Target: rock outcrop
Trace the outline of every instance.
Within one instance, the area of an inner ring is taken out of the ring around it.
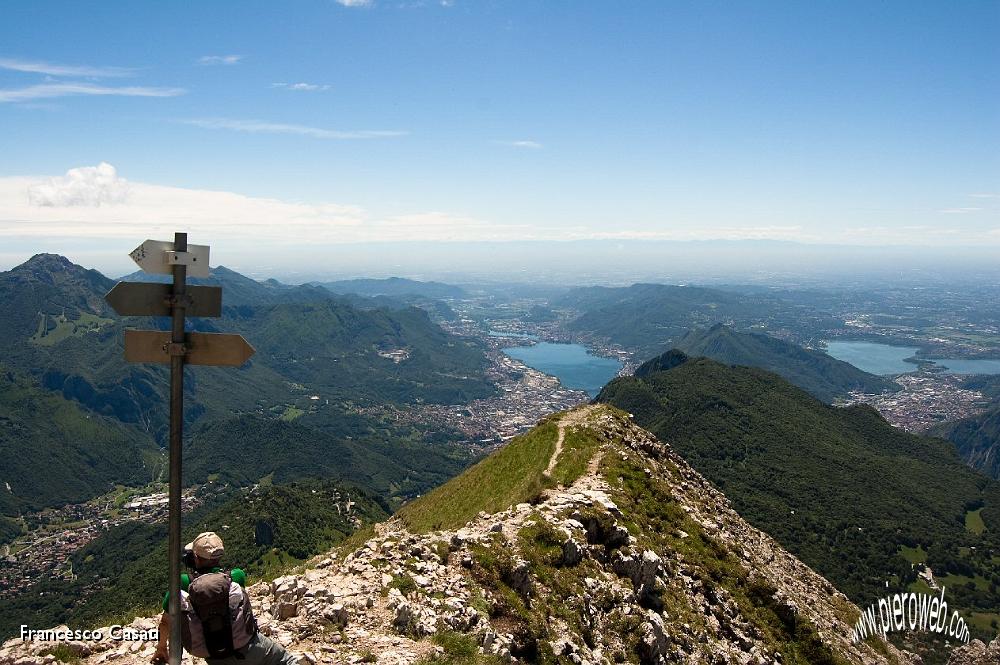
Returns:
[[[1000,637],[998,637],[988,645],[979,640],[974,640],[969,644],[954,650],[951,655],[947,665],[996,665],[1000,664]]]

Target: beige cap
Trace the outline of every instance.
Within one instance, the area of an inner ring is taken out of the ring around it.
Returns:
[[[203,532],[197,536],[194,540],[185,547],[185,549],[193,550],[194,554],[201,559],[206,560],[217,560],[224,554],[224,547],[222,539],[215,532]]]

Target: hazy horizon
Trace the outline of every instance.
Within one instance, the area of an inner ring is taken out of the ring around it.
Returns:
[[[901,284],[975,283],[1000,277],[1000,269],[993,248],[859,247],[795,243],[786,241],[613,241],[512,241],[500,243],[361,243],[319,247],[284,248],[283,260],[276,260],[266,247],[236,249],[212,246],[211,265],[226,267],[259,280],[273,278],[289,284],[342,279],[399,277],[457,283],[537,283],[556,286],[593,285],[621,286],[637,282],[762,284],[775,286],[828,284],[838,286],[897,282]],[[120,242],[117,252],[90,242],[86,248],[71,249],[49,240],[33,251],[22,253],[0,252],[0,270],[8,270],[39,253],[55,253],[116,279],[138,270],[127,254],[135,247]]]

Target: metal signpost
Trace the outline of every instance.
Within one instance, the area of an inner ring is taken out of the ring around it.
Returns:
[[[125,359],[130,362],[170,363],[169,512],[169,597],[168,610],[170,618],[169,665],[179,665],[182,656],[180,612],[181,540],[181,483],[183,416],[183,369],[185,364],[240,366],[256,352],[241,335],[205,333],[185,333],[185,316],[216,317],[221,315],[221,287],[186,286],[187,277],[209,277],[209,246],[187,244],[187,233],[175,233],[174,242],[146,240],[129,255],[144,272],[173,275],[173,284],[119,282],[104,298],[120,316],[171,316],[172,332],[125,330]]]

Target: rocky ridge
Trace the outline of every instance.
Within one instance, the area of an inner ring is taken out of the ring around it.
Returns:
[[[947,665],[995,665],[1000,664],[1000,635],[988,645],[979,640],[974,640],[969,644],[961,647],[953,651]]]
[[[667,446],[631,423],[626,414],[606,406],[585,406],[562,415],[558,420],[559,438],[545,474],[549,477],[567,451],[565,433],[587,431],[598,443],[582,471],[567,487],[556,485],[497,514],[482,513],[459,529],[412,533],[398,517],[376,526],[372,537],[352,551],[346,545],[314,561],[307,571],[248,586],[261,630],[301,656],[301,663],[411,663],[471,654],[486,662],[570,662],[578,665],[620,662],[663,663],[919,663],[919,659],[880,642],[852,644],[852,626],[860,612],[843,594],[764,534],[743,521],[724,497]],[[72,642],[62,645],[89,665],[146,663],[152,655],[152,642]],[[13,639],[0,647],[0,664],[29,665],[54,662],[50,644]],[[141,629],[155,628],[156,618],[140,618],[131,625]]]

